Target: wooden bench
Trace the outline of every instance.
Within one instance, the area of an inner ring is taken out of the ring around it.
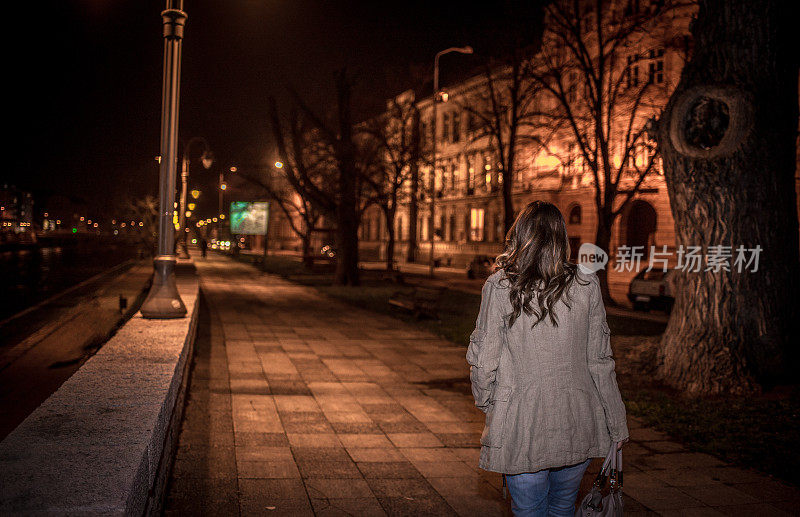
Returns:
[[[389,304],[394,307],[400,308],[409,311],[417,318],[424,317],[429,317],[433,319],[439,319],[438,314],[438,306],[446,287],[442,286],[427,287],[419,286],[415,286],[411,292],[403,291],[395,292],[389,299]]]

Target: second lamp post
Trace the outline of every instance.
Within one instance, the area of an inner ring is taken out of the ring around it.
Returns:
[[[432,142],[431,147],[432,161],[430,183],[430,218],[429,233],[430,237],[429,272],[430,277],[433,277],[435,273],[435,260],[434,256],[436,223],[435,222],[435,199],[437,194],[436,189],[436,155],[437,133],[438,122],[437,109],[439,98],[439,58],[443,55],[453,52],[465,54],[472,54],[473,50],[471,46],[463,47],[452,47],[439,52],[435,55],[434,64],[433,89],[433,99]]]
[[[179,210],[179,228],[180,234],[176,245],[178,258],[189,258],[187,243],[187,238],[188,228],[186,222],[187,217],[188,189],[188,183],[190,160],[190,148],[195,143],[201,143],[203,146],[203,153],[201,156],[202,163],[205,169],[209,169],[213,163],[213,156],[209,149],[208,142],[202,137],[194,137],[188,141],[184,147],[182,162],[181,179],[182,185]]]

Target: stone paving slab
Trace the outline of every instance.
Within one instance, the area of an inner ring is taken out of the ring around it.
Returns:
[[[475,408],[469,391],[465,349],[393,318],[361,310],[322,296],[312,288],[299,286],[216,255],[197,263],[207,307],[201,317],[192,381],[167,503],[167,514],[252,515],[510,515],[510,502],[502,497],[502,476],[478,469],[479,441],[485,416]],[[794,515],[800,504],[800,492],[761,474],[727,465],[712,456],[690,452],[667,436],[629,418],[633,441],[626,446],[625,515]],[[583,491],[587,490],[600,464],[594,460],[583,481]]]

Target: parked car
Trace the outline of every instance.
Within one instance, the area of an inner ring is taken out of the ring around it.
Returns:
[[[476,255],[466,266],[467,277],[471,279],[480,278],[485,278],[491,275],[493,271],[494,258],[484,255]]]
[[[671,312],[674,302],[673,281],[674,269],[669,269],[666,271],[656,269],[648,271],[642,271],[634,277],[629,286],[628,298],[633,305],[634,310],[640,310],[647,311],[652,309],[663,310],[668,314]]]

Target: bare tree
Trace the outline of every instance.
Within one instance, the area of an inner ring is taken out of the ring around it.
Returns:
[[[515,178],[518,172],[518,151],[521,145],[536,139],[536,133],[526,134],[525,129],[533,126],[533,106],[539,87],[537,83],[526,78],[529,65],[529,57],[525,48],[517,47],[511,50],[508,58],[498,61],[491,61],[486,64],[480,88],[474,93],[467,95],[461,105],[469,117],[467,129],[471,143],[475,143],[487,138],[495,161],[500,169],[504,216],[504,231],[508,232],[513,224],[515,217],[513,202],[513,191]]]
[[[395,246],[396,242],[395,227],[395,220],[399,202],[403,201],[404,187],[413,179],[414,171],[418,170],[420,140],[419,135],[419,111],[414,100],[405,99],[401,100],[393,99],[389,104],[386,113],[367,122],[364,126],[364,130],[374,142],[380,155],[376,161],[376,174],[366,175],[365,179],[374,194],[376,204],[380,207],[385,220],[387,233],[386,264],[387,271],[394,271]],[[412,183],[408,197],[413,198],[416,194]]]
[[[128,199],[125,205],[125,209],[123,217],[125,221],[130,220],[132,223],[127,233],[131,236],[140,249],[148,255],[152,255],[155,251],[158,223],[158,202],[153,196],[147,195],[145,197],[136,199]],[[141,225],[137,224],[141,221]]]
[[[530,114],[532,126],[556,131],[556,137],[540,142],[552,155],[566,156],[567,169],[575,173],[590,173],[594,189],[594,202],[598,217],[595,244],[608,252],[613,224],[640,189],[647,176],[657,169],[659,159],[655,142],[647,136],[648,121],[657,114],[663,100],[663,69],[651,65],[664,51],[664,41],[648,35],[658,17],[675,7],[653,2],[643,9],[623,8],[606,0],[589,1],[556,0],[545,7],[545,28],[540,51],[527,69],[527,79],[533,82],[540,93],[535,109]],[[606,270],[598,271],[604,300],[614,303],[609,294]],[[552,142],[568,142],[567,149],[551,149]]]
[[[660,377],[673,386],[693,394],[745,393],[796,374],[798,323],[798,221],[794,176],[797,164],[796,146],[798,113],[798,61],[789,3],[776,0],[701,0],[692,31],[695,49],[657,127],[679,246],[700,246],[708,258],[715,253],[731,263],[725,267],[710,267],[710,261],[697,271],[678,271],[676,303],[659,349]],[[748,264],[737,263],[743,246]]]
[[[343,69],[336,74],[336,112],[331,121],[317,114],[295,93],[294,104],[286,131],[274,98],[270,102],[270,116],[273,133],[279,156],[285,164],[287,180],[299,195],[310,203],[323,215],[336,222],[336,240],[337,256],[335,282],[342,285],[359,285],[358,252],[359,204],[358,194],[360,183],[359,165],[351,111],[351,85],[346,73]]]
[[[276,178],[275,172],[269,167],[265,172],[252,174],[240,169],[239,176],[262,190],[268,199],[276,205],[284,215],[291,229],[301,240],[303,263],[308,268],[313,267],[313,259],[311,245],[313,233],[317,230],[322,219],[322,215],[308,199],[301,196],[291,188],[287,179],[283,175],[283,168]]]

